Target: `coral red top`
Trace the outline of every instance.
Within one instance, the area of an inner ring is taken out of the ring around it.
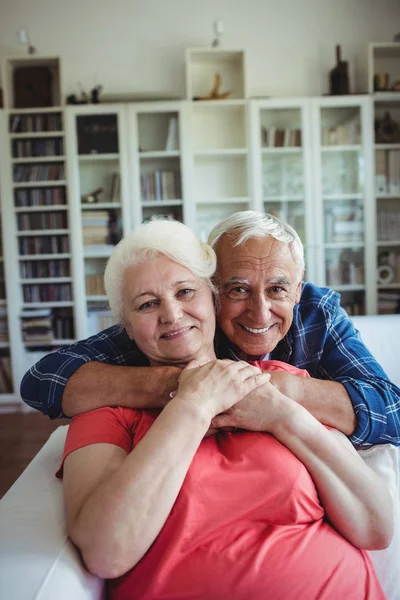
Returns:
[[[138,564],[122,577],[108,581],[108,597],[113,600],[139,599],[144,600],[336,600],[340,598],[379,600],[385,597],[367,553],[352,546],[327,523],[313,482],[307,470],[299,460],[270,434],[242,431],[234,433],[221,432],[202,441],[195,455],[169,517],[155,541]],[[158,415],[158,410],[134,410],[123,408],[104,408],[74,417],[69,428],[63,459],[74,450],[93,443],[110,443],[131,451],[147,432]],[[266,369],[282,369],[277,360],[255,363]],[[303,375],[298,369],[284,364],[284,370]]]

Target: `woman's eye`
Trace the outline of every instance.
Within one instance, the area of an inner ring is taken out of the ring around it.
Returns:
[[[185,288],[183,289],[178,291],[177,297],[192,297],[194,293],[194,290],[189,288]]]
[[[152,308],[155,304],[155,302],[153,301],[148,301],[139,306],[139,311],[140,311]]]

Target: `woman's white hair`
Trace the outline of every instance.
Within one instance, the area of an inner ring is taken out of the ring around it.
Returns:
[[[250,239],[261,239],[267,237],[271,237],[281,242],[288,244],[294,260],[298,267],[299,277],[302,277],[305,269],[304,249],[301,241],[296,231],[289,225],[271,214],[254,211],[243,211],[237,212],[220,222],[213,228],[208,238],[208,243],[215,249],[222,236],[226,234],[234,238],[233,246],[238,246]]]
[[[214,250],[208,245],[199,241],[191,230],[182,223],[169,219],[162,218],[152,220],[140,226],[132,233],[126,236],[115,246],[106,266],[104,276],[105,289],[112,313],[119,323],[124,323],[123,289],[125,270],[137,264],[156,259],[159,255],[163,255],[187,268],[195,275],[206,282],[215,294],[215,289],[211,280],[216,268],[216,256]]]

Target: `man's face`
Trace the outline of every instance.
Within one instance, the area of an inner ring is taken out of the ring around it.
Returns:
[[[269,237],[257,240],[252,238],[239,246],[234,247],[232,238],[225,234],[219,241],[216,248],[218,259],[218,282],[220,293],[220,310],[218,316],[219,325],[234,346],[239,358],[248,359],[262,356],[272,351],[289,330],[292,322],[294,305],[299,301],[301,293],[301,277],[288,245]]]

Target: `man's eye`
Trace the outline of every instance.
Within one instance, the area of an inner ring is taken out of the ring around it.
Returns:
[[[274,286],[270,288],[270,292],[274,295],[279,295],[285,291],[281,286]]]
[[[228,291],[228,295],[232,297],[236,297],[243,296],[247,291],[244,287],[240,286],[235,286],[237,287],[232,288]]]

